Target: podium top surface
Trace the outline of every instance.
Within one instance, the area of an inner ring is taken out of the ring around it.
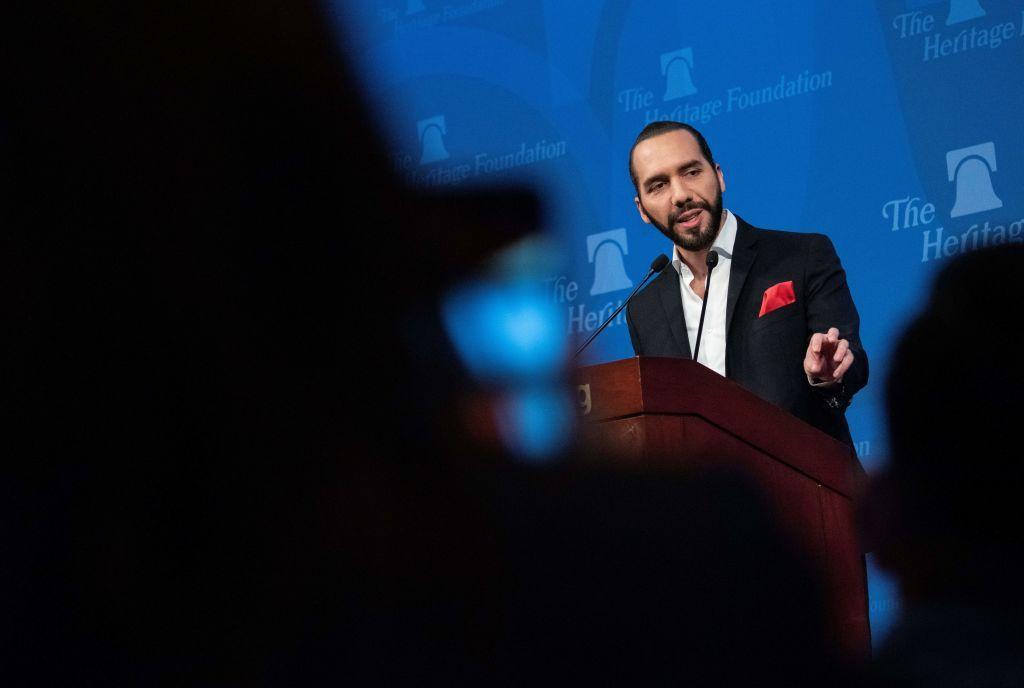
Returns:
[[[784,410],[762,399],[738,384],[691,360],[674,358],[635,357],[581,368],[576,371],[576,383],[587,386],[590,408],[585,417],[586,422],[598,422],[644,415],[677,415],[696,416],[847,497],[854,497],[864,473],[852,449]]]

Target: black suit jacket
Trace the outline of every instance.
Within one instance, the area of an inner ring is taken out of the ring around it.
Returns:
[[[867,383],[868,362],[859,337],[859,317],[846,282],[845,274],[831,242],[826,236],[758,229],[738,218],[728,291],[726,321],[726,375],[748,389],[847,444],[853,444],[843,411],[854,394]],[[670,266],[630,302],[626,315],[632,344],[636,355],[692,358],[683,312],[678,273]],[[839,328],[841,338],[847,339],[856,359],[839,388],[824,390],[810,386],[803,371],[803,361],[811,334],[826,331],[831,327]],[[774,285],[792,280],[796,301],[758,318],[764,291]]]

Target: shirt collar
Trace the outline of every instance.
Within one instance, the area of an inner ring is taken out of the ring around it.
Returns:
[[[719,255],[720,260],[731,260],[738,228],[735,216],[726,209],[722,209],[725,217],[724,225],[713,243],[712,247]],[[672,264],[676,271],[682,276],[693,277],[690,269],[680,257],[678,251],[678,246],[673,245]]]

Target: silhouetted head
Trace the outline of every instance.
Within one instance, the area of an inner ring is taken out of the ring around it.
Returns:
[[[974,252],[956,260],[938,274],[927,306],[902,335],[891,363],[886,394],[892,462],[882,483],[891,534],[881,549],[883,556],[896,569],[911,595],[931,596],[951,594],[982,595],[998,590],[1007,573],[1017,574],[1014,568],[995,565],[1000,560],[1007,563],[1020,548],[1017,528],[1024,514],[1020,491],[1024,484],[1024,464],[1019,442],[1021,400],[1024,396],[1024,359],[1019,354],[1019,281],[1024,265],[1024,246],[1011,245]]]
[[[436,467],[439,430],[419,410],[445,408],[459,382],[455,359],[445,350],[436,315],[441,290],[529,224],[537,206],[530,194],[477,194],[459,199],[415,193],[397,179],[340,54],[339,40],[317,2],[214,3],[197,8],[163,0],[143,4],[114,0],[102,8],[70,2],[24,4],[0,9],[0,38],[17,68],[4,73],[5,104],[0,121],[0,176],[5,178],[3,267],[5,313],[14,323],[1,360],[5,408],[22,452],[5,457],[17,469],[0,520],[18,529],[9,542],[12,570],[2,587],[7,618],[0,659],[7,673],[33,672],[36,683],[64,683],[73,671],[77,681],[123,684],[172,675],[185,683],[220,674],[247,682],[320,618],[345,619],[348,601],[361,598],[346,578],[358,560],[391,558],[377,568],[417,571],[418,533],[392,524],[412,520],[387,471],[401,459]],[[417,247],[417,259],[397,267],[380,256],[413,241],[405,212],[416,216],[415,231],[445,238]],[[461,501],[438,496],[421,512],[461,515]],[[352,219],[360,206],[398,209],[369,225]],[[445,537],[470,541],[457,526],[474,520],[451,515]],[[411,348],[436,368],[429,381]],[[383,472],[360,490],[359,472]],[[465,560],[448,556],[448,571]]]

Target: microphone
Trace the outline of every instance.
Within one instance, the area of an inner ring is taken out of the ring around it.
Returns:
[[[659,254],[652,262],[646,275],[643,279],[623,302],[602,324],[572,356],[572,360],[576,359],[605,328],[623,309],[636,294],[653,275],[661,272],[669,263],[668,257],[664,254]]]
[[[711,277],[713,269],[717,266],[719,258],[718,253],[711,249],[706,258],[706,264],[708,268],[704,297],[702,301],[702,305],[697,336],[692,360],[697,361],[705,316],[709,295]]]

